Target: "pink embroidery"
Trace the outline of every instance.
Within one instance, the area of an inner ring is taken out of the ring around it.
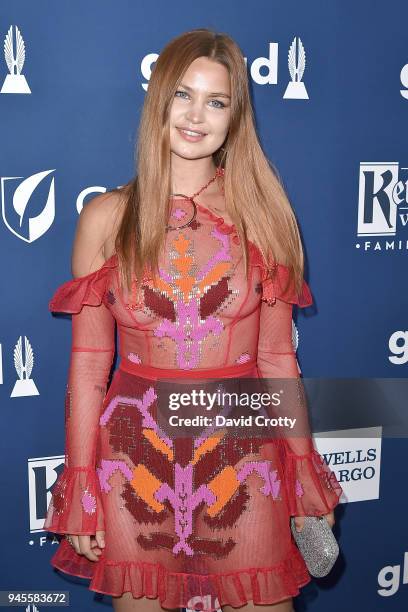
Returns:
[[[174,264],[177,274],[172,274],[160,268],[160,275],[163,285],[166,285],[166,295],[162,294],[151,299],[147,304],[150,309],[165,317],[160,324],[154,331],[155,336],[162,338],[167,336],[175,342],[177,347],[177,362],[179,367],[183,369],[192,369],[198,367],[200,359],[202,342],[209,335],[219,336],[224,328],[222,321],[214,316],[213,312],[234,292],[229,289],[227,273],[230,269],[231,256],[229,238],[216,228],[210,233],[220,242],[220,248],[203,266],[195,276],[194,271],[194,259],[187,253],[190,242],[183,234],[179,234],[173,244],[175,249],[173,256]],[[209,312],[202,316],[206,306],[206,298],[214,290],[217,295],[213,295],[213,302],[218,296],[218,304],[213,304]],[[158,302],[162,305],[163,311],[157,311]]]
[[[136,354],[132,352],[128,354],[127,358],[131,361],[135,363],[141,363],[141,358]]]
[[[203,501],[208,505],[215,503],[216,499],[215,495],[206,485],[202,485],[193,492],[193,467],[191,464],[184,467],[176,462],[174,475],[175,479],[175,485],[173,490],[167,483],[163,483],[154,495],[158,502],[162,502],[167,498],[174,509],[175,527],[175,531],[180,538],[173,548],[173,552],[176,554],[182,550],[189,556],[193,555],[194,551],[186,540],[192,533],[192,522],[193,510]]]
[[[247,352],[245,352],[241,354],[236,361],[236,363],[244,363],[250,360],[250,354]]]
[[[299,480],[296,480],[295,490],[298,497],[301,497],[304,493],[303,487],[302,486]]]
[[[130,481],[133,477],[133,473],[125,461],[116,460],[116,461],[101,459],[101,466],[96,470],[98,475],[101,488],[105,493],[109,493],[112,488],[108,481],[112,474],[117,470],[121,471],[125,478],[126,478]]]
[[[153,417],[148,410],[149,408],[157,398],[157,397],[154,387],[149,387],[143,395],[142,400],[124,396],[114,396],[106,408],[99,421],[100,425],[106,426],[116,408],[120,404],[126,404],[136,406],[143,418],[142,423],[142,427],[153,430],[159,437],[169,448],[173,448],[173,440],[163,432]]]
[[[83,494],[81,498],[81,504],[85,512],[89,514],[95,513],[96,509],[96,498],[86,489],[83,493]]]
[[[186,214],[187,213],[183,210],[179,208],[178,208],[173,211],[172,216],[179,220],[183,218]]]
[[[208,485],[202,484],[195,489],[194,484],[194,465],[190,462],[186,467],[175,461],[174,466],[174,486],[170,486],[167,482],[159,482],[154,494],[155,501],[163,503],[166,499],[174,509],[174,529],[179,539],[172,548],[173,553],[185,552],[188,556],[193,556],[196,552],[187,540],[193,534],[193,512],[203,502],[208,506],[215,505],[217,497]],[[150,387],[144,394],[141,400],[123,396],[116,396],[110,402],[100,420],[100,424],[107,424],[118,404],[126,404],[135,406],[142,416],[142,427],[153,430],[164,444],[169,448],[173,448],[173,441],[164,434],[158,424],[148,410],[153,401],[157,398],[154,387]],[[277,479],[278,471],[270,469],[272,461],[249,461],[236,474],[237,480],[242,483],[253,471],[257,472],[263,480],[260,490],[266,497],[270,495],[275,499],[279,496],[281,481]],[[102,491],[109,492],[111,488],[108,480],[115,470],[119,469],[128,481],[132,481],[134,477],[132,471],[124,461],[112,461],[102,460],[98,473]]]
[[[279,494],[281,481],[276,479],[278,474],[277,470],[270,471],[270,461],[249,461],[241,468],[237,474],[238,481],[242,482],[254,471],[258,473],[264,480],[264,484],[259,490],[265,495],[272,495],[273,499],[276,499]]]
[[[225,261],[231,261],[232,259],[230,248],[229,239],[227,235],[225,235],[218,231],[218,228],[214,228],[211,232],[211,235],[215,237],[222,245],[219,251],[212,256],[197,275],[197,279],[201,280],[215,268],[216,264]]]

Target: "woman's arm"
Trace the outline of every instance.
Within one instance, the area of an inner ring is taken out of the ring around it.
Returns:
[[[99,427],[99,419],[114,355],[115,343],[115,319],[104,303],[101,288],[103,281],[101,267],[101,247],[105,225],[98,196],[83,208],[78,222],[72,257],[74,279],[60,286],[50,303],[51,310],[72,313],[72,337],[71,354],[65,400],[65,466],[53,489],[53,494],[44,526],[49,532],[92,535],[98,530],[104,530],[104,525],[99,484],[96,472],[95,458]],[[93,291],[92,305],[81,304],[81,297]]]
[[[278,298],[272,304],[263,299],[261,306],[257,361],[259,374],[262,379],[262,387],[271,392],[283,390],[281,406],[270,411],[270,416],[287,416],[292,419],[296,418],[296,426],[292,429],[281,427],[276,434],[280,448],[291,516],[325,515],[337,505],[342,491],[341,487],[321,456],[314,447],[310,427],[308,409],[303,384],[301,380],[292,339],[292,304]],[[275,381],[270,379],[279,379],[279,384]]]

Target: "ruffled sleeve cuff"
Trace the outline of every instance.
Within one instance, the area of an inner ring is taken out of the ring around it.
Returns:
[[[73,278],[59,286],[49,302],[49,310],[52,312],[62,312],[71,314],[75,314],[79,313],[84,305],[99,306],[103,301],[106,290],[110,269],[117,267],[117,257],[116,252],[111,258],[107,260],[103,266],[97,270],[85,276]]]
[[[285,483],[291,516],[319,516],[327,514],[338,504],[343,491],[334,473],[330,470],[323,457],[315,449],[304,455],[297,455],[286,449],[284,463]]]
[[[85,467],[64,468],[52,490],[52,498],[49,505],[44,525],[44,529],[51,532],[62,534],[87,535],[94,535],[96,531],[105,529],[100,487],[98,478],[94,469]]]

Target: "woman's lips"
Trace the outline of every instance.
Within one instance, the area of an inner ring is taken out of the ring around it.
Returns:
[[[186,133],[186,131],[180,128],[177,128],[177,129],[182,137],[186,140],[190,142],[196,142],[200,141],[204,138],[206,134],[200,134],[194,135]]]

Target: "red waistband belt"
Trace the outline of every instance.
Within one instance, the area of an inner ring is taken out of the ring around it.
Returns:
[[[230,378],[246,376],[257,377],[257,369],[255,360],[248,361],[243,363],[226,366],[219,366],[215,368],[185,370],[177,368],[173,369],[169,368],[160,368],[133,362],[126,358],[122,357],[118,368],[129,373],[154,380],[158,379],[177,378],[201,379],[202,378]]]

